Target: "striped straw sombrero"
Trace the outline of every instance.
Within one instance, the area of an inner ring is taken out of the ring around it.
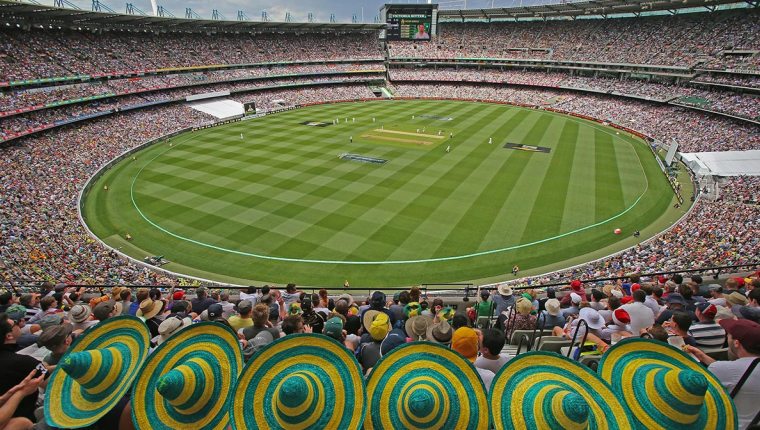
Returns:
[[[48,425],[61,428],[79,428],[92,425],[109,412],[125,395],[131,386],[148,354],[150,333],[146,325],[138,318],[130,316],[119,316],[110,318],[90,328],[77,338],[51,375],[45,395],[44,412]]]
[[[367,380],[368,415],[365,424],[365,429],[433,429],[487,429],[489,424],[486,391],[481,379],[471,362],[456,352],[442,345],[428,342],[418,341],[405,344],[395,348],[375,365]]]
[[[238,380],[234,393],[234,398],[230,412],[233,429],[360,429],[364,421],[366,405],[366,395],[360,366],[351,352],[338,341],[320,334],[293,334],[279,339],[260,350],[248,362]]]
[[[610,348],[602,358],[598,370],[601,377],[610,384],[621,400],[627,403],[642,428],[653,429],[733,429],[739,424],[734,404],[720,382],[707,370],[690,356],[676,348],[658,341],[643,339],[627,339]]]
[[[156,348],[145,363],[132,391],[132,419],[136,429],[225,429],[229,423],[229,408],[232,402],[232,390],[243,367],[242,351],[236,335],[230,328],[216,322],[201,322],[182,329]]]
[[[633,427],[633,419],[630,411],[615,395],[611,387],[592,371],[576,362],[555,353],[536,351],[521,354],[509,361],[497,374],[493,381],[489,395],[489,401],[492,421],[496,429],[629,429]]]

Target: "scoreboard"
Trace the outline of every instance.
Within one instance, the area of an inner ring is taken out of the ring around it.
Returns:
[[[434,20],[435,11],[438,5],[428,4],[400,5],[401,4],[386,4],[383,9],[387,26],[385,38],[388,40],[419,40],[423,41],[430,40],[435,31]]]

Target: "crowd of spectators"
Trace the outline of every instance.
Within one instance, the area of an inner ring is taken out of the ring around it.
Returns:
[[[760,190],[760,176],[735,176],[737,177],[725,178],[719,183],[720,195],[720,200],[731,202],[738,202],[750,204],[756,204],[760,203],[760,193],[757,192]]]
[[[272,33],[220,33],[216,34],[175,32],[155,34],[151,32],[105,31],[96,34],[86,31],[31,28],[29,32],[5,27],[0,33],[0,82],[65,76],[121,73],[131,71],[142,71],[176,67],[204,66],[218,64],[245,64],[290,61],[321,61],[351,59],[384,59],[375,31]]]
[[[120,94],[190,85],[207,84],[217,82],[258,78],[270,78],[283,75],[303,75],[335,74],[343,72],[384,71],[386,66],[380,62],[371,62],[367,63],[339,63],[302,65],[298,64],[237,69],[228,69],[211,71],[134,77],[88,83],[16,90],[0,94],[0,113],[20,109],[80,98],[110,94]]]
[[[0,151],[0,182],[4,191],[0,197],[0,276],[3,282],[26,280],[51,280],[64,282],[153,284],[159,282],[176,282],[120,258],[93,241],[79,223],[77,212],[77,195],[89,177],[103,164],[126,150],[170,132],[210,122],[213,118],[183,105],[166,106],[121,113],[79,125],[59,129],[25,139]],[[279,108],[323,101],[373,97],[366,85],[347,85],[258,92],[250,97],[263,107]]]
[[[597,92],[629,96],[664,102],[676,99],[681,103],[755,120],[760,114],[760,102],[755,95],[716,90],[711,91],[684,85],[678,85],[662,82],[632,79],[621,79],[612,77],[571,75],[566,73],[533,71],[465,68],[391,68],[389,74],[391,80],[398,82],[411,81],[506,83],[508,84],[582,89]]]
[[[183,99],[187,96],[225,90],[242,92],[259,90],[264,87],[293,85],[300,84],[327,84],[337,82],[360,81],[368,78],[362,74],[332,76],[285,76],[278,78],[263,79],[252,81],[222,82],[213,84],[157,90],[118,97],[108,98],[34,111],[6,117],[0,125],[0,139],[4,139],[28,129],[60,121],[115,109],[123,109],[133,106],[147,103]]]
[[[702,82],[737,86],[753,88],[760,88],[760,76],[754,75],[743,75],[733,74],[717,73],[715,74],[708,74],[702,75],[691,81],[694,82]]]
[[[601,94],[583,94],[575,92],[549,89],[507,87],[494,85],[472,84],[413,84],[395,82],[396,95],[404,97],[432,97],[455,98],[499,101],[541,107],[548,107],[569,112],[574,112],[631,128],[662,142],[679,142],[681,152],[698,152],[757,149],[760,145],[760,132],[756,126],[740,121],[667,105],[657,105],[644,101]]]
[[[755,10],[700,13],[615,19],[555,20],[516,22],[461,23],[451,22],[439,22],[437,38],[431,42],[389,42],[389,51],[392,58],[504,58],[659,65],[690,67],[698,65],[715,69],[732,68],[757,68],[757,58],[724,55],[724,51],[739,50],[756,50],[760,43],[760,14]]]
[[[39,290],[16,296],[8,289],[0,289],[0,331],[3,341],[0,358],[5,365],[0,392],[21,390],[16,384],[32,386],[16,399],[12,413],[21,428],[28,429],[43,416],[34,410],[41,405],[34,393],[45,386],[43,377],[31,384],[25,377],[32,369],[42,365],[49,373],[62,361],[73,342],[88,329],[114,317],[129,315],[142,319],[150,332],[150,351],[197,322],[213,322],[227,326],[236,334],[245,360],[255,359],[256,352],[277,339],[296,334],[315,333],[335,339],[351,354],[367,377],[380,359],[408,342],[427,342],[453,349],[471,362],[488,392],[497,373],[514,358],[505,347],[516,330],[541,330],[563,339],[585,339],[586,352],[601,358],[608,348],[623,339],[642,337],[676,346],[705,364],[728,390],[742,373],[728,364],[749,366],[749,362],[760,354],[760,277],[752,278],[731,278],[723,284],[705,284],[700,276],[643,278],[637,274],[623,280],[584,287],[580,280],[573,280],[568,286],[543,292],[500,286],[492,293],[482,289],[475,304],[455,307],[440,298],[429,298],[417,287],[397,292],[391,297],[377,290],[364,299],[345,293],[331,297],[326,289],[315,293],[300,291],[294,283],[281,288],[267,285],[240,290],[236,302],[228,291],[195,287],[193,299],[181,288],[170,289],[113,287],[109,290],[96,292],[63,284],[45,284]],[[753,383],[733,396],[741,428],[745,428],[757,411],[754,401],[759,386]],[[731,360],[718,361],[712,354],[722,354]]]

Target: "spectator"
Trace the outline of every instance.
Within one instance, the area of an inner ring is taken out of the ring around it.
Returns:
[[[473,307],[476,313],[477,323],[479,327],[486,328],[490,327],[490,321],[494,314],[494,311],[496,307],[495,303],[490,298],[490,294],[487,289],[480,292],[480,301],[474,304]]]
[[[96,325],[98,321],[92,318],[92,312],[88,305],[79,304],[72,307],[68,314],[69,320],[71,321],[74,330],[81,330],[83,331],[92,326]]]
[[[475,367],[489,370],[495,374],[512,358],[510,355],[501,353],[506,341],[504,332],[497,329],[488,329],[483,330],[482,343],[480,350],[480,356],[474,362]]]
[[[714,319],[717,313],[717,309],[715,305],[706,302],[697,304],[696,315],[698,322],[692,325],[688,332],[690,336],[694,339],[694,345],[708,353],[714,352],[722,349],[726,339],[726,332]]]
[[[756,367],[747,375],[748,368],[760,357],[760,325],[752,321],[723,319],[719,323],[727,333],[730,355],[737,358],[732,361],[716,361],[697,347],[687,347],[687,350],[707,366],[709,371],[715,376],[732,395],[738,416],[738,429],[748,429],[752,421],[757,422],[759,415],[757,404],[757,400],[760,396],[760,366]],[[743,384],[738,384],[744,378]]]
[[[566,320],[561,316],[560,302],[555,298],[545,301],[545,309],[543,312],[543,329],[547,329],[551,330],[555,327],[564,327]]]
[[[308,332],[300,315],[288,315],[283,321],[281,325],[281,329],[284,335],[303,333]]]
[[[265,304],[259,304],[253,307],[252,315],[253,325],[248,327],[243,328],[242,333],[246,340],[253,339],[258,334],[263,331],[269,331],[273,339],[278,339],[280,336],[280,331],[272,326],[269,320],[269,314],[270,308]]]
[[[253,306],[250,300],[242,300],[237,304],[238,314],[232,316],[227,320],[235,332],[237,332],[244,328],[248,327],[253,326],[252,314]]]
[[[198,314],[202,313],[205,309],[206,311],[210,305],[217,302],[209,297],[208,296],[207,289],[204,287],[199,287],[196,291],[196,297],[191,300],[192,308],[192,312]]]
[[[21,333],[20,329],[17,325],[17,321],[10,319],[7,314],[3,313],[0,316],[0,336],[2,336],[3,344],[0,350],[0,392],[6,393],[18,384],[22,384],[29,375],[33,373],[40,362],[29,356],[18,354],[16,342]],[[34,410],[35,408],[36,396],[24,395],[22,399],[14,399],[19,402],[12,416],[15,417],[26,418],[31,422],[35,422]]]
[[[674,336],[682,338],[685,345],[696,346],[696,343],[694,339],[689,333],[689,331],[693,321],[688,313],[681,311],[674,311],[670,322],[665,324],[664,326],[668,332],[669,336]]]
[[[451,349],[457,352],[474,364],[477,359],[479,349],[479,338],[476,331],[468,327],[463,327],[456,330],[453,334],[451,341]],[[491,383],[495,376],[493,371],[478,367],[475,368],[484,384],[487,392],[490,391]]]

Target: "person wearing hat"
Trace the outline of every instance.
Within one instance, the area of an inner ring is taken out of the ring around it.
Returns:
[[[75,330],[85,330],[90,327],[98,323],[99,322],[91,318],[92,312],[88,305],[84,304],[78,304],[74,305],[68,313],[68,318],[72,324]]]
[[[727,305],[737,317],[741,317],[740,308],[748,305],[749,301],[747,297],[743,294],[737,291],[735,291],[728,295],[726,299]]]
[[[428,327],[433,324],[433,320],[428,316],[420,315],[416,315],[405,320],[405,326],[406,335],[414,341],[426,339]]]
[[[92,315],[96,320],[101,322],[111,317],[118,316],[122,314],[121,302],[115,302],[111,300],[99,302],[92,310]]]
[[[371,296],[369,302],[369,307],[361,313],[361,318],[364,323],[365,330],[368,330],[367,320],[364,316],[369,312],[373,313],[376,312],[380,312],[385,313],[388,317],[391,325],[395,324],[395,318],[388,308],[386,306],[386,295],[379,291],[374,291]]]
[[[391,328],[390,320],[385,313],[377,313],[372,321],[368,330],[372,342],[360,344],[357,357],[365,373],[374,366],[381,357],[381,346],[382,342],[388,334]]]
[[[253,305],[251,301],[247,300],[241,300],[237,306],[238,315],[234,315],[229,318],[228,321],[230,325],[236,333],[237,332],[245,327],[249,327],[253,325],[252,315]]]
[[[574,291],[564,297],[569,297],[569,304],[570,306],[562,310],[562,314],[563,318],[567,319],[568,317],[577,316],[580,310],[580,305],[583,299],[581,295],[575,292]],[[561,305],[565,302],[564,298],[560,301]]]
[[[329,314],[321,311],[316,311],[314,307],[314,302],[319,302],[319,297],[315,294],[309,294],[303,293],[301,296],[301,306],[302,312],[301,316],[304,322],[304,324],[310,327],[313,333],[323,333],[323,328]],[[339,303],[343,300],[339,299]]]
[[[325,322],[323,329],[323,334],[336,340],[342,343],[345,341],[345,334],[343,330],[343,320],[337,316],[333,316]]]
[[[564,287],[564,290],[569,292],[570,294],[566,293],[560,300],[562,307],[572,306],[572,292],[581,297],[580,298],[577,303],[579,303],[582,301],[589,301],[588,297],[581,281],[576,279],[572,281],[567,287]]]
[[[478,357],[479,345],[479,337],[476,331],[468,327],[463,327],[456,330],[451,337],[451,349],[457,352],[474,364]],[[484,384],[487,392],[490,391],[491,383],[495,376],[494,372],[480,367],[474,367]]]
[[[158,317],[163,312],[164,302],[159,300],[154,300],[147,298],[142,301],[136,315],[144,320],[150,331],[151,339],[159,335],[159,327],[162,321]]]
[[[561,312],[560,306],[560,302],[556,298],[552,298],[547,300],[544,305],[545,309],[546,310],[542,311],[543,317],[542,319],[543,323],[543,329],[547,329],[551,330],[555,327],[563,327],[566,321]]]
[[[158,331],[160,335],[152,339],[152,343],[156,345],[160,345],[165,342],[174,334],[178,332],[183,328],[192,325],[192,320],[188,317],[175,316],[166,318],[159,326]]]
[[[723,306],[727,306],[726,297],[723,293],[723,287],[718,284],[709,284],[708,287],[708,291],[710,295],[708,302],[715,305]]]
[[[703,302],[697,304],[695,313],[698,319],[698,323],[692,324],[688,332],[693,338],[697,347],[708,353],[721,350],[726,339],[726,332],[715,320],[717,309],[716,305],[707,302]]]
[[[742,306],[737,308],[740,318],[744,318],[760,323],[760,288],[754,288],[749,292],[747,297],[749,301],[748,306]]]
[[[682,295],[675,292],[668,295],[666,299],[666,308],[662,310],[654,322],[661,325],[670,320],[674,311],[683,311],[689,313],[692,317],[692,319],[696,321],[696,315],[692,312],[686,310],[686,302]]]
[[[532,315],[533,307],[531,302],[524,297],[519,297],[516,302],[516,313],[506,337],[510,339],[515,330],[533,330],[536,326],[536,315]]]
[[[453,329],[446,319],[432,324],[428,325],[426,336],[426,340],[432,342],[448,345],[450,344],[452,339]]]
[[[36,369],[40,362],[30,356],[16,353],[19,349],[17,343],[18,338],[21,336],[21,329],[18,324],[18,321],[23,319],[23,315],[19,314],[16,320],[12,319],[5,313],[0,313],[0,337],[2,337],[3,342],[0,348],[0,393],[5,393],[12,388],[23,381],[32,372]],[[21,399],[12,417],[24,417],[35,423],[34,409],[35,411],[36,396],[26,395]]]
[[[757,406],[757,400],[760,396],[760,365],[756,364],[760,361],[760,324],[744,319],[723,319],[718,322],[728,335],[729,358],[736,358],[731,361],[716,361],[699,348],[686,346],[687,350],[703,363],[708,366],[708,370],[717,378],[732,396],[737,411],[739,424],[738,429],[748,429],[751,423],[757,424],[760,419],[760,410]],[[754,363],[754,368],[750,369]]]
[[[72,334],[75,330],[72,324],[66,323],[49,327],[42,331],[37,341],[38,346],[46,348],[51,352],[43,358],[43,363],[49,368],[57,365],[60,360],[66,352],[73,340]]]
[[[513,306],[516,299],[513,294],[513,290],[511,286],[506,284],[501,284],[497,286],[497,294],[492,294],[491,299],[494,303],[496,307],[494,312],[498,315],[501,315],[501,313],[506,311],[512,306]]]

